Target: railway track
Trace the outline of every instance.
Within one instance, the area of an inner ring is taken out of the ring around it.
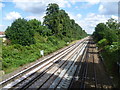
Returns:
[[[84,51],[86,46],[87,46],[88,41],[87,41],[89,37],[88,37],[68,47],[54,55],[51,56],[30,67],[29,68],[24,70],[10,78],[0,83],[0,85],[3,85],[3,88],[12,89],[22,89],[20,90],[31,88],[39,89],[42,88],[59,88],[63,87],[64,88],[69,87],[70,83],[75,72],[77,67],[76,62],[80,56],[81,56]],[[66,82],[67,80],[67,84]]]
[[[98,53],[97,52],[96,47],[91,37],[85,37],[87,38],[83,39],[80,41],[63,49],[57,53],[39,62],[27,69],[22,71],[18,74],[17,74],[10,78],[5,81],[1,82],[0,85],[4,84],[3,89],[18,90],[27,90],[32,89],[36,90],[45,89],[52,89],[50,88],[59,89],[65,89],[78,88],[82,89],[89,88],[97,88],[106,89],[111,88],[113,87],[111,83],[109,82],[110,80],[103,68],[102,65],[102,64],[98,57]]]
[[[89,45],[88,55],[89,59],[87,61],[87,65],[86,76],[83,78],[85,78],[84,83],[84,87],[82,88],[92,88],[90,87],[94,88],[97,88],[97,84],[96,75],[95,65],[94,58],[94,52],[93,54],[94,50],[94,45],[92,44]],[[92,43],[92,41],[89,42]]]
[[[109,75],[105,73],[107,72],[105,72],[103,66],[102,68],[102,64],[98,57],[98,53],[97,52],[96,47],[92,39],[93,38],[88,39],[90,40],[87,48],[86,53],[84,53],[85,56],[84,57],[86,58],[79,60],[79,63],[80,61],[79,66],[76,71],[73,79],[69,88],[69,89],[74,88],[78,88],[82,89],[89,88],[98,88],[105,89],[109,89],[113,88],[113,86],[109,77],[110,76],[106,76]]]

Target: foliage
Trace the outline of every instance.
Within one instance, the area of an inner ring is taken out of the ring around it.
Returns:
[[[99,23],[95,28],[95,32],[93,33],[93,37],[94,36],[96,41],[98,41],[106,37],[105,36],[105,35],[108,29],[106,25],[103,23]]]
[[[42,31],[41,30],[41,22],[35,19],[31,19],[33,20],[29,20],[28,22],[30,25],[33,32],[37,31],[38,32]]]
[[[59,49],[69,44],[66,43],[74,40],[83,38],[83,37],[87,36],[87,34],[84,29],[83,31],[82,29],[75,21],[70,19],[68,15],[64,10],[60,10],[58,5],[56,4],[49,4],[46,10],[46,17],[45,15],[43,25],[39,20],[33,19],[28,21],[20,18],[15,20],[6,30],[5,32],[7,40],[8,39],[9,39],[7,43],[6,41],[6,45],[7,46],[3,45],[3,70],[7,73],[8,73],[14,70],[20,66],[22,66],[25,64],[32,62],[41,57],[40,52],[40,50],[44,50],[45,54],[46,55]],[[11,45],[10,43],[11,41]]]
[[[110,19],[105,23],[107,24],[102,23],[98,24],[95,28],[95,33],[94,31],[93,36],[95,40],[98,44],[99,47],[106,47],[103,49],[107,52],[112,53],[110,52],[115,52],[120,50],[119,38],[120,34],[119,31],[120,33],[120,29],[118,27],[119,25],[116,20],[115,20],[111,18],[112,19]],[[117,52],[116,54],[118,54]]]
[[[74,38],[74,40],[77,39],[83,38],[80,36],[87,36],[86,32],[83,30],[82,29],[76,22],[75,24],[75,21],[70,19],[70,18],[67,13],[63,10],[60,10],[58,5],[56,4],[49,4],[46,10],[47,11],[46,13],[46,17],[45,15],[43,24],[48,27],[48,28],[52,30],[52,35],[54,35],[62,39],[64,39],[68,37],[70,39]]]
[[[112,19],[109,19],[107,23],[106,21],[106,24],[102,23],[99,23],[95,28],[95,33],[94,31],[93,36],[96,42],[97,42],[104,38],[107,39],[107,40],[109,44],[109,45],[113,43],[111,42],[116,42],[118,39],[118,34],[117,34],[119,30],[118,29],[118,25],[116,21]],[[112,28],[112,26],[113,26],[113,27]]]
[[[45,26],[41,25],[41,22],[35,19],[31,19],[33,20],[29,20],[28,23],[29,23],[31,27],[33,32],[39,32],[40,35],[45,36],[50,36],[51,34],[51,30],[49,29]]]
[[[101,49],[102,48],[108,44],[108,41],[105,39],[101,39],[103,40],[98,41],[98,45]]]
[[[66,45],[66,42],[62,40],[57,40],[59,39],[55,38],[55,42],[53,41],[49,41],[49,39],[45,42],[41,41],[43,42],[39,41],[39,37],[36,43],[37,44],[33,44],[29,46],[22,46],[18,44],[17,44],[6,46],[3,45],[2,50],[3,48],[2,52],[3,62],[3,67],[2,69],[7,73],[11,72],[11,70],[12,72],[14,67],[14,70],[20,66],[24,66],[23,65],[34,61],[41,57],[40,52],[40,50],[44,50],[45,54],[46,55],[57,50],[58,49],[59,49]],[[46,40],[46,38],[44,37],[41,38],[44,40]],[[57,45],[56,43],[57,41]]]
[[[15,20],[10,27],[7,28],[5,32],[6,36],[9,40],[12,40],[10,41],[14,44],[19,44],[25,46],[26,45],[30,45],[35,43],[34,37],[33,39],[34,34],[31,29],[31,27],[27,21],[27,20],[19,18],[20,19]]]
[[[100,50],[101,48],[101,53],[104,59],[105,63],[105,64],[107,67],[110,73],[116,77],[117,74],[118,76],[118,67],[117,62],[119,62],[120,64],[120,54],[119,56],[120,52],[120,34],[119,23],[115,20],[111,18],[112,19],[110,19],[104,24],[105,23],[100,23],[95,27],[95,31],[92,36],[93,36],[93,37],[97,44],[99,48]],[[119,79],[118,82],[120,82]]]

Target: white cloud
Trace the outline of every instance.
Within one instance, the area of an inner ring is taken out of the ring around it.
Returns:
[[[35,14],[39,14],[45,12],[46,5],[42,2],[31,2],[33,3],[29,2],[30,3],[26,2],[15,2],[16,5],[14,6],[17,8],[19,8],[25,11],[30,12]],[[27,4],[27,5],[26,6],[26,4]]]
[[[82,18],[82,15],[78,13],[77,15],[74,14],[70,12],[65,11],[68,13],[68,14],[70,18],[70,19],[74,19],[76,21]]]
[[[83,9],[91,7],[93,5],[100,3],[100,0],[70,0],[70,3],[74,4],[80,2],[85,2],[87,3],[83,3],[80,7],[81,8],[85,8]]]
[[[77,14],[77,18],[81,18],[83,16],[81,14]]]
[[[112,19],[118,20],[118,16],[112,15],[111,14],[111,18],[114,18]]]
[[[28,16],[24,18],[28,20],[35,19],[36,19],[42,22],[43,22],[43,17],[45,16],[44,13],[41,17],[39,16]]]
[[[4,4],[0,2],[0,11],[4,6],[5,8],[5,4]]]
[[[110,3],[114,2],[118,3],[119,0],[113,0],[115,1],[111,0],[70,0],[70,3],[74,4],[80,2],[85,2],[87,3],[83,3],[80,7],[81,8],[88,8],[96,4],[103,3]],[[102,4],[100,7],[101,9]],[[113,10],[114,10],[114,9],[113,8]]]
[[[24,17],[29,20],[34,19],[38,19],[39,21],[39,17],[33,16],[26,16],[28,17]]]
[[[90,14],[89,14],[82,20],[81,20],[78,22],[80,26],[84,27],[82,28],[86,30],[86,32],[92,34],[96,25],[99,23],[105,23],[109,18],[104,15],[100,15],[92,13]]]
[[[15,7],[18,8],[22,9],[22,10],[36,14],[41,14],[45,12],[46,8],[46,6],[50,3],[56,3],[61,7],[70,7],[71,6],[69,2],[65,0],[33,0],[35,1],[27,0],[22,1],[20,0],[13,0],[14,4],[15,2]]]
[[[118,2],[101,2],[99,8],[100,15],[101,14],[111,15],[116,14],[117,16],[118,12]]]
[[[90,4],[97,4],[101,1],[99,0],[70,0],[71,3],[74,4],[78,2],[86,2]]]
[[[6,31],[4,30],[8,27],[5,25],[0,25],[0,31]]]
[[[83,17],[81,14],[78,14],[76,15],[72,13],[68,13],[71,19],[73,19],[85,30],[89,33],[92,33],[94,30],[94,28],[98,23],[105,22],[109,19],[107,15],[114,15],[110,17],[112,17],[116,18],[118,17],[113,14],[116,14],[118,10],[117,11],[117,6],[112,3],[120,1],[118,0],[113,0],[115,1],[111,0],[13,0],[14,3],[16,8],[19,8],[27,12],[30,12],[34,14],[34,17],[33,15],[25,17],[27,19],[31,19],[35,18],[41,21],[43,16],[45,12],[46,6],[50,3],[56,3],[61,7],[71,7],[71,3],[72,4],[79,2],[87,2],[86,6],[87,5],[92,5],[100,3],[99,9],[100,15],[98,14],[93,13],[89,14],[88,15]],[[18,16],[21,16],[19,13]],[[8,16],[9,18],[10,20],[10,16]],[[13,14],[11,17],[14,16]],[[78,8],[77,5],[76,8]]]
[[[97,4],[101,2],[118,2],[120,0],[68,0],[73,4],[74,4],[78,2],[87,2],[91,4]]]
[[[85,16],[84,17],[80,14],[76,14],[76,15],[71,12],[67,12],[71,19],[74,19],[76,23],[78,23],[87,33],[92,34],[96,25],[100,23],[104,23],[107,22],[108,18],[109,20],[111,16],[112,17],[117,18],[117,17],[113,15],[114,16],[101,15],[93,13],[89,13]]]
[[[83,17],[78,18],[79,16],[79,14],[77,15],[73,15],[69,13],[70,17],[72,17],[72,20],[73,18],[76,22],[77,23],[84,29],[87,33],[92,34],[96,25],[99,23],[104,23],[110,18],[108,16],[95,14],[96,13],[89,13],[86,17],[82,18]],[[77,17],[77,16],[78,16],[78,17]]]
[[[64,1],[69,1],[74,3],[75,2],[90,2],[94,3],[99,2],[113,2],[113,0],[66,0]],[[32,1],[37,2],[42,1],[40,0],[32,0],[34,1],[30,0],[0,0],[0,1],[9,2],[13,1],[24,2],[29,1],[30,2],[34,2]],[[114,0],[114,2],[118,2],[120,0]],[[55,0],[58,1],[60,0]]]
[[[14,11],[9,13],[8,13],[4,19],[7,20],[14,20],[19,18],[23,18],[22,17],[20,14],[20,13]]]

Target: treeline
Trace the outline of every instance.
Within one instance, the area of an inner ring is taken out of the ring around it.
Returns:
[[[99,23],[95,28],[95,32],[93,33],[93,37],[99,48],[99,50],[104,59],[105,64],[108,69],[108,70],[112,75],[116,77],[118,74],[118,78],[114,80],[118,83],[115,84],[119,86],[120,82],[119,78],[118,80],[119,76],[119,70],[118,72],[119,67],[118,67],[117,63],[120,63],[120,31],[119,26],[120,26],[118,22],[115,20],[111,18],[112,19],[110,19],[105,23]]]
[[[7,28],[5,32],[6,36],[11,42],[13,44],[19,44],[25,46],[23,45],[28,45],[35,44],[36,40],[35,42],[34,36],[37,31],[40,35],[45,36],[53,36],[58,38],[61,39],[68,41],[70,41],[83,38],[84,37],[87,35],[85,31],[76,23],[75,22],[74,20],[71,20],[67,13],[63,10],[60,10],[58,5],[56,4],[49,4],[46,10],[46,16],[44,16],[44,20],[42,25],[41,22],[35,19],[27,21],[28,20],[22,19],[20,18],[14,21],[11,26]]]
[[[80,39],[86,36],[87,36],[87,34],[73,19],[71,20],[67,13],[63,10],[60,10],[58,5],[56,4],[49,4],[46,10],[46,16],[44,16],[44,20],[43,23],[35,19],[29,20],[23,19],[25,18],[20,18],[16,20],[6,29],[5,34],[7,39],[3,46],[2,54],[3,60],[3,70],[8,73],[23,65],[27,63],[32,62],[41,57],[40,52],[40,50],[44,50],[44,54],[46,55],[61,48],[66,45],[67,45],[67,42],[71,42],[71,41]]]

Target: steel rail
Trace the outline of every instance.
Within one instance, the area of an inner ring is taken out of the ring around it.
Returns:
[[[81,61],[83,61],[83,60],[85,57],[87,50],[88,45],[87,45],[84,50],[83,52],[85,53],[82,53],[81,58],[78,59],[78,63],[79,62],[76,70],[74,75],[68,88],[70,90],[72,89],[70,88],[74,88],[74,83],[75,85],[77,80],[78,81],[80,77],[79,76],[80,70],[82,65],[80,64],[82,64]],[[87,40],[89,41],[89,39]],[[89,42],[87,43],[89,44]]]
[[[51,57],[48,57],[47,59],[45,59],[37,63],[30,67],[29,68],[22,71],[19,73],[6,80],[6,81],[9,81],[10,79],[13,79],[15,77],[21,74],[24,73],[27,71],[33,68],[33,67],[35,67],[41,63],[43,63],[44,61],[47,61],[50,58],[54,56],[57,54],[53,55]],[[62,53],[65,52],[65,50],[67,51],[68,48],[70,49],[71,47],[70,48],[69,47],[63,51],[61,51],[57,53],[58,54],[58,53]],[[26,76],[24,78],[22,78],[22,80],[25,79],[27,76],[31,75],[31,73]],[[20,80],[17,81],[17,83],[20,82]],[[5,81],[2,82],[2,84],[5,83]],[[80,41],[80,44],[83,40]],[[9,85],[5,86],[8,87]],[[73,45],[70,45],[73,46]],[[61,54],[59,55],[60,56]],[[39,70],[37,69],[37,70]],[[32,73],[33,74],[33,72]],[[14,84],[15,84],[16,82]],[[79,44],[79,43],[78,43]],[[75,45],[75,44],[74,44]],[[54,58],[55,59],[55,58]],[[52,59],[53,60],[53,59]],[[56,61],[55,61],[56,62]],[[35,71],[35,70],[34,70]],[[0,83],[1,84],[1,83]]]
[[[74,53],[77,49],[79,47],[75,48],[72,52],[71,55],[74,54]],[[63,60],[68,60],[66,59],[65,59]],[[47,76],[47,78],[48,78],[48,77]],[[39,79],[39,81],[40,81],[40,80]],[[42,84],[41,83],[41,85],[42,85]],[[34,88],[34,85],[33,86]],[[39,86],[40,88],[40,85]],[[31,85],[31,87],[32,87],[32,86]]]
[[[81,48],[81,52],[80,50],[79,52],[75,59],[73,63],[67,72],[64,76],[59,84],[56,89],[59,88],[68,88],[70,84],[72,79],[77,67],[77,65],[75,65],[76,62],[83,52],[83,51],[87,44],[85,45],[84,45],[82,49]]]

